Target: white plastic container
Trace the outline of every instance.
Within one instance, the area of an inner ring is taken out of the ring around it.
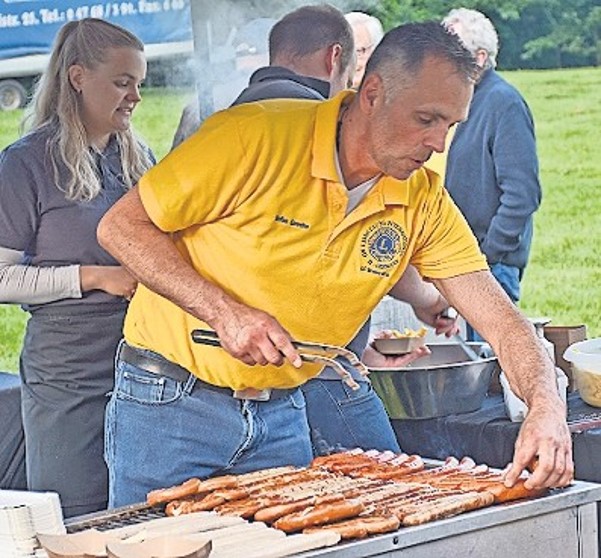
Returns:
[[[590,405],[597,407],[601,407],[601,338],[596,338],[575,343],[569,346],[564,353],[564,359],[572,363],[572,368],[575,382],[581,398]]]
[[[511,389],[507,378],[502,371],[499,378],[503,389],[504,400],[507,413],[511,421],[516,422],[520,422],[524,420],[528,412],[528,407]],[[567,401],[567,394],[568,380],[567,376],[561,369],[556,367],[555,369],[556,373],[558,391],[564,403]]]

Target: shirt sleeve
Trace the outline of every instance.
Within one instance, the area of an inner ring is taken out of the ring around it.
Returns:
[[[233,212],[239,200],[252,185],[247,172],[247,156],[248,146],[244,145],[236,120],[225,110],[206,120],[201,129],[201,133],[196,133],[170,153],[139,180],[139,193],[143,204],[150,218],[156,226],[165,232],[176,232],[192,226],[219,219]],[[232,110],[245,110],[243,106]]]
[[[441,186],[439,177],[432,178],[432,172],[427,172],[434,184],[430,186],[430,190],[423,210],[426,216],[411,261],[423,277],[435,279],[443,279],[477,271],[488,270],[486,259],[480,250],[477,241],[465,219],[450,197],[447,191]]]
[[[42,304],[68,298],[81,298],[82,294],[80,288],[79,265],[74,265],[55,267],[42,267],[23,264],[23,253],[15,250],[0,247],[0,303],[37,304]]]
[[[38,208],[38,198],[32,166],[36,162],[27,156],[29,151],[21,149],[14,149],[9,147],[0,154],[0,246],[26,252],[28,248],[34,241],[39,222]]]

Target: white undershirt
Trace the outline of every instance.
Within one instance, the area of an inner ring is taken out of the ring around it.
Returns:
[[[349,189],[344,180],[341,169],[337,149],[335,152],[335,163],[340,182],[346,187],[348,197],[348,201],[345,213],[345,216],[352,212],[356,208],[369,192],[373,188],[380,178],[382,174],[379,174],[361,183],[352,189]]]

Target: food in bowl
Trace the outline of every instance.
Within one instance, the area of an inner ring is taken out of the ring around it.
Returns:
[[[590,405],[597,407],[601,407],[601,375],[597,373],[585,370],[573,365],[573,369],[576,383],[581,399]]]
[[[402,332],[398,330],[384,330],[377,335],[373,342],[375,349],[382,354],[387,355],[401,355],[409,353],[421,346],[425,346],[425,336],[428,330],[423,327],[418,330],[414,330],[407,328]]]
[[[581,398],[590,405],[597,407],[601,407],[601,338],[596,338],[575,343],[569,346],[564,353],[564,358],[568,361],[572,363],[572,368],[576,384]]]

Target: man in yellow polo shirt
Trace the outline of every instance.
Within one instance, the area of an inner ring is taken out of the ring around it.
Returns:
[[[238,106],[210,117],[200,130],[149,172],[103,219],[97,231],[101,244],[127,266],[141,283],[130,307],[125,326],[126,343],[118,359],[115,388],[108,407],[106,455],[110,473],[112,506],[141,500],[149,489],[183,481],[187,477],[235,473],[287,464],[306,465],[312,457],[303,399],[298,386],[319,372],[319,366],[302,362],[292,338],[345,346],[350,341],[379,300],[390,291],[410,263],[435,284],[444,295],[490,341],[514,389],[531,409],[521,429],[507,483],[511,485],[535,455],[541,463],[529,483],[534,486],[567,485],[573,474],[570,437],[565,422],[565,408],[556,390],[554,369],[528,321],[517,311],[491,276],[466,223],[434,173],[422,167],[432,153],[442,151],[449,127],[465,118],[473,90],[474,60],[455,37],[434,22],[401,26],[388,33],[370,59],[358,94],[343,92],[327,102],[275,100]],[[220,336],[221,348],[193,344],[189,332],[198,327],[210,327]],[[346,215],[346,207],[360,193],[358,206]]]

